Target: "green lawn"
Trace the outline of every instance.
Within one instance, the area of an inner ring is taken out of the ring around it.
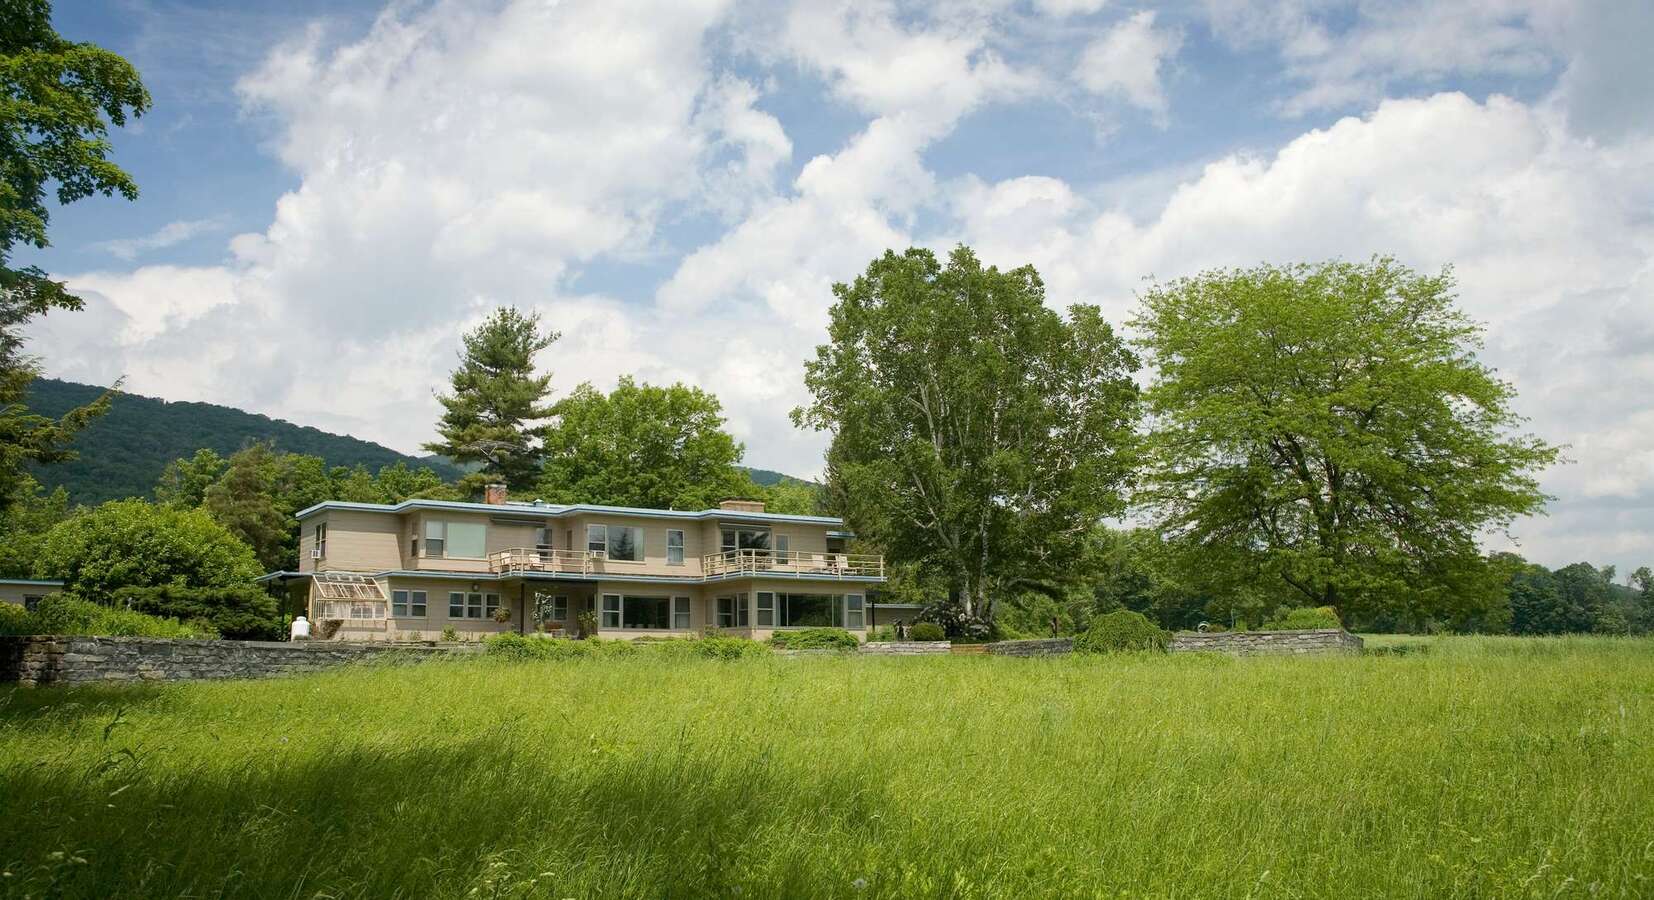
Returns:
[[[1426,651],[1355,658],[1236,659],[1186,656],[1044,659],[799,657],[720,662],[647,657],[530,663],[477,659],[347,671],[283,680],[128,689],[0,689],[0,891],[13,895],[370,897],[809,896],[1633,897],[1654,895],[1654,642],[1627,639],[1432,639]]]

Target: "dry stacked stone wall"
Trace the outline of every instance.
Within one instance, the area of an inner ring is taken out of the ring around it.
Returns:
[[[267,677],[313,671],[371,659],[415,659],[481,650],[480,645],[463,645],[315,642],[276,642],[73,636],[34,636],[26,637],[0,637],[0,680],[36,685]]]
[[[1168,648],[1170,652],[1216,652],[1234,655],[1284,655],[1322,653],[1360,653],[1363,646],[1362,639],[1339,629],[1319,630],[1228,632],[1201,633],[1180,631],[1172,636]],[[995,655],[1026,657],[1073,653],[1073,638],[1046,639],[1002,641],[988,645],[988,652]]]
[[[1227,632],[1178,632],[1172,638],[1169,648],[1171,652],[1219,652],[1234,655],[1284,655],[1326,653],[1360,653],[1363,648],[1362,638],[1339,629]]]
[[[923,655],[946,654],[950,652],[951,642],[947,641],[883,641],[871,642],[862,644],[861,653],[877,655]]]
[[[1071,653],[1073,649],[1074,639],[1070,637],[1062,638],[1000,641],[988,645],[988,652],[993,655],[1016,656],[1039,656]]]

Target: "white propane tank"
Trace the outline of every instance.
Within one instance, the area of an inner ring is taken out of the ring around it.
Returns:
[[[290,639],[294,641],[304,640],[308,640],[310,636],[310,624],[305,616],[301,615],[296,617],[291,624]]]

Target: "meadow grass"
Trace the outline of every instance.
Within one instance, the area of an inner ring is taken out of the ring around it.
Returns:
[[[1043,659],[811,657],[709,661],[655,657],[529,662],[476,659],[350,669],[291,679],[118,688],[0,690],[0,890],[11,895],[102,897],[742,896],[1618,897],[1654,895],[1654,642],[1627,639],[1452,639],[1404,655],[1275,659],[1178,656]]]

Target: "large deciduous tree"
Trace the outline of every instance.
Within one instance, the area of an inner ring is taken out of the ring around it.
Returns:
[[[106,602],[121,588],[166,586],[201,588],[246,585],[263,572],[252,550],[204,511],[133,500],[113,501],[59,523],[45,533],[35,564],[35,577],[61,579],[65,590],[90,600]]]
[[[135,199],[138,189],[128,174],[108,160],[108,128],[147,111],[150,99],[135,69],[120,56],[91,44],[66,41],[52,29],[50,4],[44,0],[0,0],[0,514],[18,500],[22,467],[28,463],[56,462],[74,457],[68,446],[75,433],[107,409],[109,396],[55,418],[31,414],[24,404],[25,389],[38,372],[38,363],[24,351],[23,325],[53,309],[78,310],[83,302],[35,266],[13,267],[10,259],[16,246],[47,247],[47,191],[53,189],[58,203],[67,204],[98,193]]]
[[[437,427],[442,440],[423,445],[425,449],[443,455],[457,463],[480,463],[482,468],[467,481],[473,490],[484,482],[499,481],[514,489],[527,489],[539,475],[541,424],[552,412],[545,402],[550,390],[551,374],[537,374],[535,356],[559,338],[558,332],[541,330],[538,314],[524,314],[511,306],[496,309],[482,324],[464,336],[460,365],[451,375],[452,394],[437,397],[445,409]]]
[[[887,252],[851,283],[835,285],[828,342],[806,366],[806,382],[815,400],[793,414],[797,423],[833,433],[828,456],[830,495],[860,536],[884,550],[897,563],[916,563],[946,582],[958,626],[973,630],[992,621],[997,594],[1037,588],[1055,591],[1083,552],[1087,535],[1100,519],[1123,511],[1123,489],[1131,472],[1137,389],[1131,377],[1138,361],[1093,305],[1071,305],[1066,318],[1046,306],[1045,287],[1032,266],[1006,271],[983,266],[968,248],[959,247],[943,265],[928,249]]]
[[[1146,398],[1151,417],[1141,498],[1166,533],[1182,543],[1208,572],[1277,583],[1309,605],[1329,605],[1362,617],[1382,610],[1408,622],[1464,614],[1468,605],[1496,602],[1500,585],[1477,549],[1477,534],[1543,508],[1535,474],[1557,458],[1557,450],[1536,437],[1515,434],[1514,388],[1477,360],[1481,328],[1456,309],[1451,271],[1422,276],[1387,258],[1363,263],[1336,262],[1214,271],[1150,288],[1134,324],[1156,370]]]
[[[720,499],[749,495],[759,490],[737,466],[744,450],[725,430],[721,404],[713,394],[680,383],[665,387],[637,383],[627,375],[607,395],[584,383],[553,406],[554,424],[545,430],[543,474],[538,487],[539,496],[550,501],[677,509],[703,509],[715,506]]]

